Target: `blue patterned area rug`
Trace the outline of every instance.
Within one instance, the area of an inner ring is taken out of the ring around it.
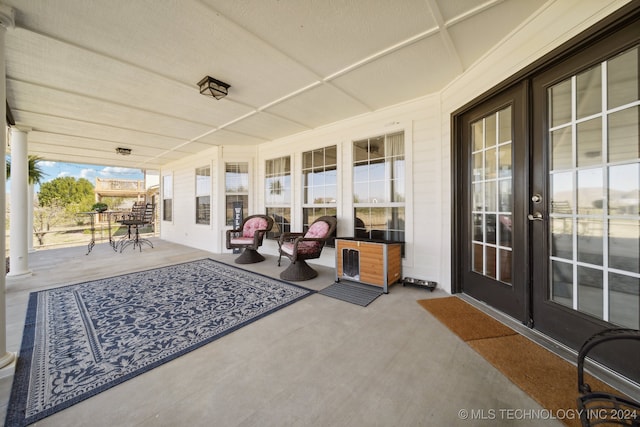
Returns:
[[[33,293],[30,297],[20,355],[18,359],[6,419],[6,426],[21,426],[28,425],[180,356],[301,299],[315,292],[295,285],[208,259],[196,261]]]

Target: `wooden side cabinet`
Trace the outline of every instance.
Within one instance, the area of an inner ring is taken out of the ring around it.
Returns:
[[[345,280],[382,287],[384,293],[388,293],[388,286],[402,279],[402,272],[401,243],[396,242],[376,241],[348,238],[336,238],[336,281]]]

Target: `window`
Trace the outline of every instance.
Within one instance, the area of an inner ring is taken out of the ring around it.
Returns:
[[[172,221],[172,208],[173,190],[172,175],[164,175],[163,178],[163,189],[162,187],[163,195],[163,221]]]
[[[394,241],[404,241],[405,219],[405,168],[404,145],[404,132],[390,134],[361,140],[353,142],[353,153],[354,165],[353,174],[354,196],[354,236],[360,238]]]
[[[207,167],[196,168],[196,187],[195,192],[196,200],[196,224],[203,224],[210,225],[210,214],[211,172],[211,168],[207,166]]]
[[[290,231],[291,209],[291,163],[290,156],[287,156],[265,161],[265,198],[266,214],[274,217],[274,226],[271,232],[268,233],[267,238],[278,238],[280,233]]]
[[[225,170],[225,192],[226,196],[225,203],[225,209],[226,225],[233,226],[233,213],[234,203],[239,203],[246,211],[248,208],[248,199],[249,183],[248,162],[237,162],[235,163],[226,163]]]
[[[302,153],[302,164],[303,188],[304,192],[303,199],[303,231],[307,230],[311,223],[321,216],[336,216],[337,182],[337,146],[332,146]],[[327,242],[327,246],[333,246],[333,238]]]

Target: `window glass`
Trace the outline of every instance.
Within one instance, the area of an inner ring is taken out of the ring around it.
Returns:
[[[303,209],[302,207],[303,221],[303,232],[307,230],[311,223],[321,216],[336,216],[337,182],[337,145],[327,147],[305,152],[302,155]],[[334,236],[325,243],[329,246],[334,246],[335,231]]]
[[[233,208],[238,205],[242,207],[243,211],[248,209],[249,181],[249,168],[247,162],[230,162],[225,164],[225,220],[227,226],[233,226]]]
[[[353,152],[354,236],[360,238],[403,242],[405,238],[405,202],[406,198],[405,175],[405,159],[404,132],[399,132],[353,142]]]
[[[271,232],[267,233],[267,238],[278,238],[281,232],[290,231],[291,209],[291,163],[290,156],[280,157],[280,158],[265,160],[265,200],[266,214],[271,216],[274,220],[274,226]]]
[[[210,224],[210,209],[211,205],[210,203],[211,181],[211,168],[207,166],[207,167],[196,168],[196,224]]]
[[[164,175],[163,178],[163,189],[162,187],[163,195],[163,221],[172,221],[172,208],[173,190],[172,175]]]

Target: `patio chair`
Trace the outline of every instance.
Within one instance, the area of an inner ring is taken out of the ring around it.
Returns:
[[[153,225],[155,212],[155,204],[151,203],[141,203],[135,202],[131,212],[126,214],[119,220],[117,222],[127,227],[127,232],[114,247],[115,251],[119,248],[120,253],[128,246],[132,244],[134,249],[138,247],[141,252],[142,249],[142,244],[146,244],[153,248],[151,241],[145,238],[141,238],[139,232],[140,228],[149,225]]]
[[[310,226],[306,233],[283,233],[279,240],[279,251],[278,266],[280,266],[281,258],[283,255],[290,259],[291,265],[279,275],[282,280],[296,281],[300,281],[312,279],[319,274],[305,262],[309,259],[319,258],[327,240],[331,237],[336,228],[337,220],[334,216],[322,216],[315,220]]]
[[[270,216],[257,214],[246,217],[238,229],[227,230],[226,235],[226,249],[243,249],[242,255],[235,259],[235,263],[242,264],[247,264],[260,262],[266,259],[256,251],[262,244],[266,233],[270,231],[273,226],[274,222]]]
[[[584,382],[584,363],[588,353],[596,346],[609,341],[618,340],[631,340],[640,341],[640,330],[619,328],[614,328],[602,331],[593,335],[584,342],[579,352],[577,364],[578,374],[578,391],[580,395],[577,400],[577,405],[582,425],[585,427],[602,424],[611,425],[615,424],[627,426],[640,426],[640,402],[604,391],[592,391],[590,385]],[[636,348],[628,347],[629,357],[634,358],[633,354],[638,354]]]
[[[129,212],[120,212],[118,216],[116,217],[115,222],[124,226],[123,221],[141,217],[146,206],[144,202],[135,201],[133,204]],[[127,225],[127,233],[118,240],[113,240],[111,244],[113,248],[117,253],[121,244],[126,240],[131,238],[131,228]]]

